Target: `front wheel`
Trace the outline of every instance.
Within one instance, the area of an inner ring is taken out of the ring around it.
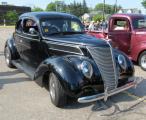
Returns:
[[[145,51],[140,55],[139,60],[139,64],[144,71],[146,71],[146,51]]]
[[[52,103],[57,107],[64,107],[67,101],[67,96],[64,91],[57,77],[54,73],[51,73],[49,79],[49,90]]]
[[[4,53],[5,59],[7,66],[11,68],[15,68],[15,67],[12,63],[12,55],[10,50],[9,47],[5,47]]]

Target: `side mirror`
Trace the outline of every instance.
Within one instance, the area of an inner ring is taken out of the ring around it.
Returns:
[[[30,28],[29,31],[29,33],[34,35],[38,35],[38,32],[34,29],[36,28]]]

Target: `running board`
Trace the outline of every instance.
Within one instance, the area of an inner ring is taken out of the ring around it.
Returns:
[[[33,81],[34,79],[35,69],[24,62],[20,60],[13,60],[12,62],[14,66],[15,66],[21,71],[28,75]]]

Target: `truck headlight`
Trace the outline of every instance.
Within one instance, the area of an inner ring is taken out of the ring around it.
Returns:
[[[81,64],[81,70],[84,76],[89,79],[92,77],[93,71],[92,65],[87,61],[83,61]]]
[[[127,66],[126,60],[124,56],[122,55],[118,55],[118,63],[120,64],[121,68],[125,70]]]

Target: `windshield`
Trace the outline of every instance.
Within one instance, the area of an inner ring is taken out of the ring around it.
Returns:
[[[145,17],[141,18],[134,18],[133,21],[133,28],[136,29],[142,29],[146,28],[146,17],[144,18]]]
[[[77,19],[64,19],[60,18],[62,19],[55,18],[57,19],[53,18],[53,19],[48,18],[48,19],[41,20],[41,28],[44,36],[52,35],[57,34],[63,34],[61,33],[65,34],[66,33],[71,34],[80,33],[84,32],[84,28],[81,22]]]

